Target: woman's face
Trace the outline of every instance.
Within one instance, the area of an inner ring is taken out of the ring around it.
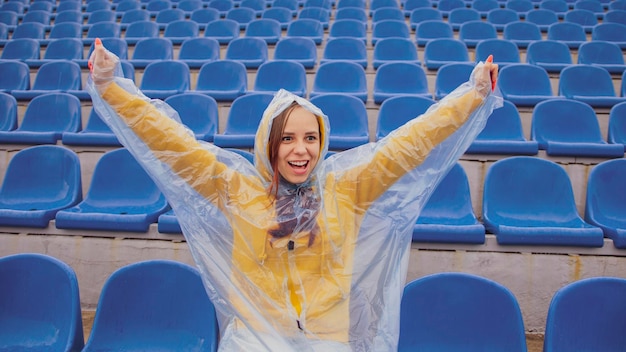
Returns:
[[[290,114],[287,120],[278,152],[278,160],[277,165],[278,171],[283,178],[289,182],[296,184],[305,182],[316,165],[319,159],[321,138],[319,130],[319,124],[315,115],[302,107],[296,107]]]

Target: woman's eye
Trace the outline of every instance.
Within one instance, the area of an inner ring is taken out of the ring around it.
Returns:
[[[288,142],[292,140],[292,137],[287,136],[283,136],[285,137],[282,137],[282,141],[284,142]]]
[[[317,139],[317,137],[315,136],[308,136],[307,139],[309,141],[316,141]]]

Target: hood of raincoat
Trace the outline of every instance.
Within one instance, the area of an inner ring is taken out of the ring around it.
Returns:
[[[281,88],[276,94],[264,112],[256,134],[254,151],[255,159],[255,165],[261,176],[266,182],[271,182],[274,175],[269,159],[269,135],[275,118],[295,101],[299,105],[315,115],[317,117],[320,128],[321,141],[320,146],[320,154],[318,162],[312,171],[309,177],[315,175],[318,170],[328,151],[330,128],[328,118],[319,108],[305,99],[291,93]]]

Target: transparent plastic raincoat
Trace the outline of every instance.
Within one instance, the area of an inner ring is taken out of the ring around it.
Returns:
[[[193,134],[181,124],[175,111],[162,102],[146,98],[130,80],[122,78],[119,66],[114,82],[99,91],[90,78],[88,87],[96,110],[156,182],[174,209],[193,257],[200,271],[208,293],[218,312],[221,351],[395,351],[397,346],[401,297],[405,283],[413,227],[422,207],[440,180],[463,153],[483,127],[492,110],[501,104],[501,98],[493,93],[484,99],[470,81],[432,107],[422,116],[411,121],[380,141],[335,154],[325,159],[330,128],[326,115],[310,102],[285,91],[279,91],[264,113],[255,139],[255,166],[236,154],[194,139]],[[276,200],[267,193],[273,174],[267,154],[269,132],[274,117],[295,101],[319,118],[322,150],[319,161],[307,182],[297,185],[280,182]],[[289,221],[294,231],[281,237],[272,235],[272,231]]]

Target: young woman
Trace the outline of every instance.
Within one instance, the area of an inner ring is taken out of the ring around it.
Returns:
[[[89,88],[95,108],[161,188],[176,213],[209,295],[217,309],[221,332],[220,351],[395,351],[397,346],[401,295],[405,283],[412,229],[420,210],[439,181],[481,130],[492,111],[502,100],[491,93],[498,66],[489,62],[478,64],[469,81],[449,96],[381,141],[326,157],[330,127],[323,112],[306,100],[284,91],[279,91],[264,113],[255,140],[255,166],[233,153],[196,140],[171,109],[161,102],[148,100],[131,81],[121,78],[118,59],[98,42],[91,58],[92,70]]]

